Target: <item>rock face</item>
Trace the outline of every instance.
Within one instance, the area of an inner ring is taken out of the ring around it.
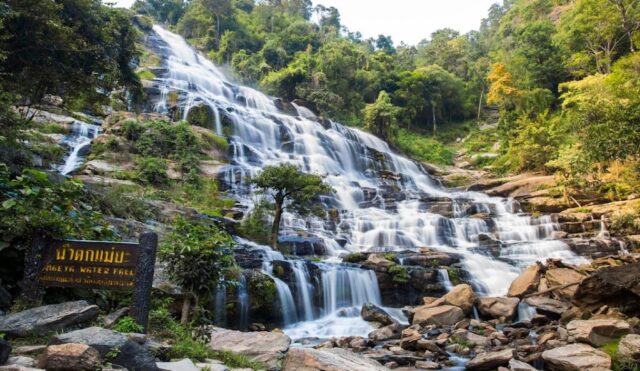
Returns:
[[[209,345],[213,350],[227,350],[246,355],[250,358],[263,363],[269,367],[275,367],[278,361],[289,348],[291,340],[287,335],[281,333],[271,332],[255,332],[247,333],[219,328],[213,328],[211,336],[211,341]]]
[[[640,361],[640,335],[634,334],[630,334],[625,336],[620,340],[618,348],[618,355],[621,359],[630,360]]]
[[[99,352],[95,349],[85,344],[80,344],[68,343],[70,344],[55,345],[49,346],[41,356],[38,362],[38,367],[50,370],[86,370],[88,371],[97,369],[101,362]]]
[[[436,307],[429,307],[429,305],[424,305],[414,309],[414,314],[412,324],[418,324],[422,326],[430,325],[445,326],[453,325],[465,318],[464,313],[460,307],[449,305],[444,305]]]
[[[588,345],[584,344],[572,344],[548,350],[542,352],[542,357],[550,370],[559,371],[602,371],[611,369],[611,359],[607,354]]]
[[[540,282],[540,278],[541,274],[543,268],[541,264],[537,263],[525,269],[512,283],[508,291],[508,296],[513,297],[523,297],[523,296],[533,292],[536,290]]]
[[[11,345],[6,341],[2,339],[0,339],[0,365],[4,365],[6,363],[10,356],[12,349]]]
[[[576,341],[590,344],[594,346],[601,346],[613,341],[629,333],[630,331],[630,325],[626,322],[621,320],[607,319],[600,319],[598,320],[575,320],[568,323],[567,328],[569,336],[574,338]]]
[[[445,295],[441,298],[427,305],[433,307],[444,305],[451,305],[459,307],[463,310],[466,315],[470,314],[472,310],[475,299],[475,294],[471,286],[467,284],[461,284],[454,287]]]
[[[340,348],[326,349],[308,349],[296,348],[289,351],[284,361],[282,368],[283,371],[316,371],[320,370],[327,371],[378,371],[389,370],[382,366],[377,362],[361,356],[357,354]]]
[[[35,335],[60,330],[67,327],[87,322],[94,319],[98,316],[99,310],[96,305],[90,305],[85,301],[76,301],[33,308],[25,311],[0,317],[0,333],[4,333],[12,336],[23,336]]]
[[[516,298],[483,297],[478,299],[478,309],[481,314],[488,317],[498,319],[503,318],[509,320],[513,319],[517,313],[517,308],[520,300]]]
[[[635,316],[640,315],[640,263],[635,263],[619,266],[602,268],[595,272],[578,286],[575,295],[575,301],[584,306],[599,307],[606,305],[626,308],[626,314]]]
[[[524,300],[529,305],[536,308],[538,312],[552,317],[559,318],[565,311],[569,309],[570,305],[568,303],[553,299],[538,296],[536,297],[531,297]]]
[[[505,349],[500,351],[481,353],[467,363],[466,369],[470,370],[479,371],[486,371],[495,369],[501,366],[505,366],[509,364],[509,361],[513,358],[514,354],[514,349]]]
[[[545,275],[549,287],[559,286],[581,281],[584,277],[584,276],[573,270],[568,268],[555,268],[547,271]],[[565,298],[570,299],[575,295],[578,285],[573,285],[559,290],[555,292]]]
[[[395,323],[392,317],[385,311],[381,308],[371,303],[367,303],[362,306],[361,313],[361,317],[366,321],[379,323],[383,325],[389,325]]]

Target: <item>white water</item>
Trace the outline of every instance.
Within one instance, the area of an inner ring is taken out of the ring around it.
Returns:
[[[218,134],[222,134],[221,114],[234,123],[229,129],[233,134],[230,138],[232,161],[225,171],[224,179],[238,199],[247,206],[252,206],[252,193],[247,178],[258,173],[264,166],[286,162],[298,165],[305,171],[322,175],[335,190],[335,195],[323,198],[325,207],[337,209],[341,218],[334,229],[321,219],[306,221],[287,213],[283,220],[283,234],[293,234],[299,229],[323,239],[329,251],[338,256],[351,251],[387,251],[416,250],[424,246],[462,256],[462,266],[471,276],[472,283],[485,295],[503,295],[521,269],[537,260],[555,257],[574,263],[586,261],[571,252],[564,243],[550,239],[551,233],[558,227],[550,217],[535,218],[517,213],[513,201],[476,192],[451,191],[443,187],[414,162],[393,152],[385,142],[370,134],[329,121],[321,122],[307,108],[296,106],[297,116],[279,112],[271,98],[253,89],[235,84],[207,59],[193,50],[182,38],[157,26],[153,26],[166,58],[168,75],[157,79],[165,96],[175,91],[186,118],[190,108],[200,104],[210,105],[216,113],[213,127]],[[285,330],[294,338],[309,336],[332,336],[364,334],[372,328],[355,313],[366,300],[378,304],[381,300],[375,275],[370,272],[328,264],[323,265],[322,286],[324,304],[320,318],[315,318],[310,299],[311,290],[299,263],[294,263],[298,290],[295,295],[287,284],[274,277],[287,323],[292,324]],[[453,217],[449,218],[426,211],[424,197],[452,199]],[[479,234],[487,234],[503,243],[499,260],[478,248]],[[495,230],[484,220],[471,216],[480,212],[490,214]],[[167,103],[162,100],[155,106],[158,111],[166,111]],[[381,178],[380,171],[393,175],[398,181]],[[337,237],[347,241],[343,249],[337,244]],[[267,261],[263,271],[273,274]]]
[[[67,175],[78,168],[82,164],[83,160],[81,152],[89,146],[92,140],[100,134],[100,127],[96,125],[88,124],[77,120],[72,123],[71,133],[64,138],[62,143],[68,145],[71,149],[65,158],[64,163],[55,168],[63,175]]]

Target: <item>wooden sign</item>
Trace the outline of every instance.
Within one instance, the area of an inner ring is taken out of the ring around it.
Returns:
[[[63,240],[65,241],[53,241],[46,251],[39,281],[45,286],[116,289],[117,288],[130,289],[134,288],[140,249],[138,243],[125,243],[90,241]]]
[[[50,240],[38,235],[33,242],[33,251],[38,252],[37,256],[43,256],[41,260],[26,263],[25,280],[26,287],[33,291],[32,295],[37,296],[41,291],[42,286],[72,287],[94,289],[131,289],[133,293],[130,315],[143,327],[146,333],[147,328],[158,238],[157,233],[147,232],[141,234],[139,243],[126,243],[102,241]]]

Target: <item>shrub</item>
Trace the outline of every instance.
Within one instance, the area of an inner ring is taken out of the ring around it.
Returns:
[[[393,279],[393,282],[400,284],[402,284],[407,283],[410,277],[410,276],[406,268],[407,267],[405,267],[401,265],[395,264],[391,266],[390,266],[388,271],[392,275]]]
[[[143,158],[138,161],[138,171],[137,178],[142,183],[157,186],[164,186],[168,184],[169,180],[167,172],[167,164],[165,160],[158,158],[151,157],[149,158]]]
[[[140,333],[144,332],[144,328],[136,322],[134,318],[130,316],[126,316],[121,319],[114,325],[113,330],[118,332],[125,333]]]
[[[216,226],[187,220],[179,216],[173,224],[171,232],[165,236],[162,242],[159,256],[167,265],[167,272],[171,279],[183,288],[184,294],[184,302],[181,323],[184,325],[188,323],[190,307],[190,301],[201,296],[208,295],[217,287],[219,282],[229,277],[231,270],[236,265],[231,249],[233,241],[227,233]]]
[[[416,160],[436,164],[452,165],[454,152],[449,148],[445,146],[435,138],[419,135],[404,129],[399,129],[395,142],[397,146],[400,150]]]

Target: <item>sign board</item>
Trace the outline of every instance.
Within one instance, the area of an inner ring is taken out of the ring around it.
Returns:
[[[152,232],[145,232],[140,235],[139,243],[125,243],[104,241],[50,240],[41,236],[34,238],[33,245],[34,256],[42,256],[42,259],[26,265],[30,270],[25,273],[25,281],[33,292],[34,296],[41,291],[41,286],[51,286],[96,289],[129,289],[133,291],[132,303],[129,314],[146,330],[147,328],[158,238],[157,234]]]
[[[55,240],[46,250],[39,281],[45,286],[115,289],[133,289],[135,281],[140,251],[139,243],[124,243],[95,241]]]

